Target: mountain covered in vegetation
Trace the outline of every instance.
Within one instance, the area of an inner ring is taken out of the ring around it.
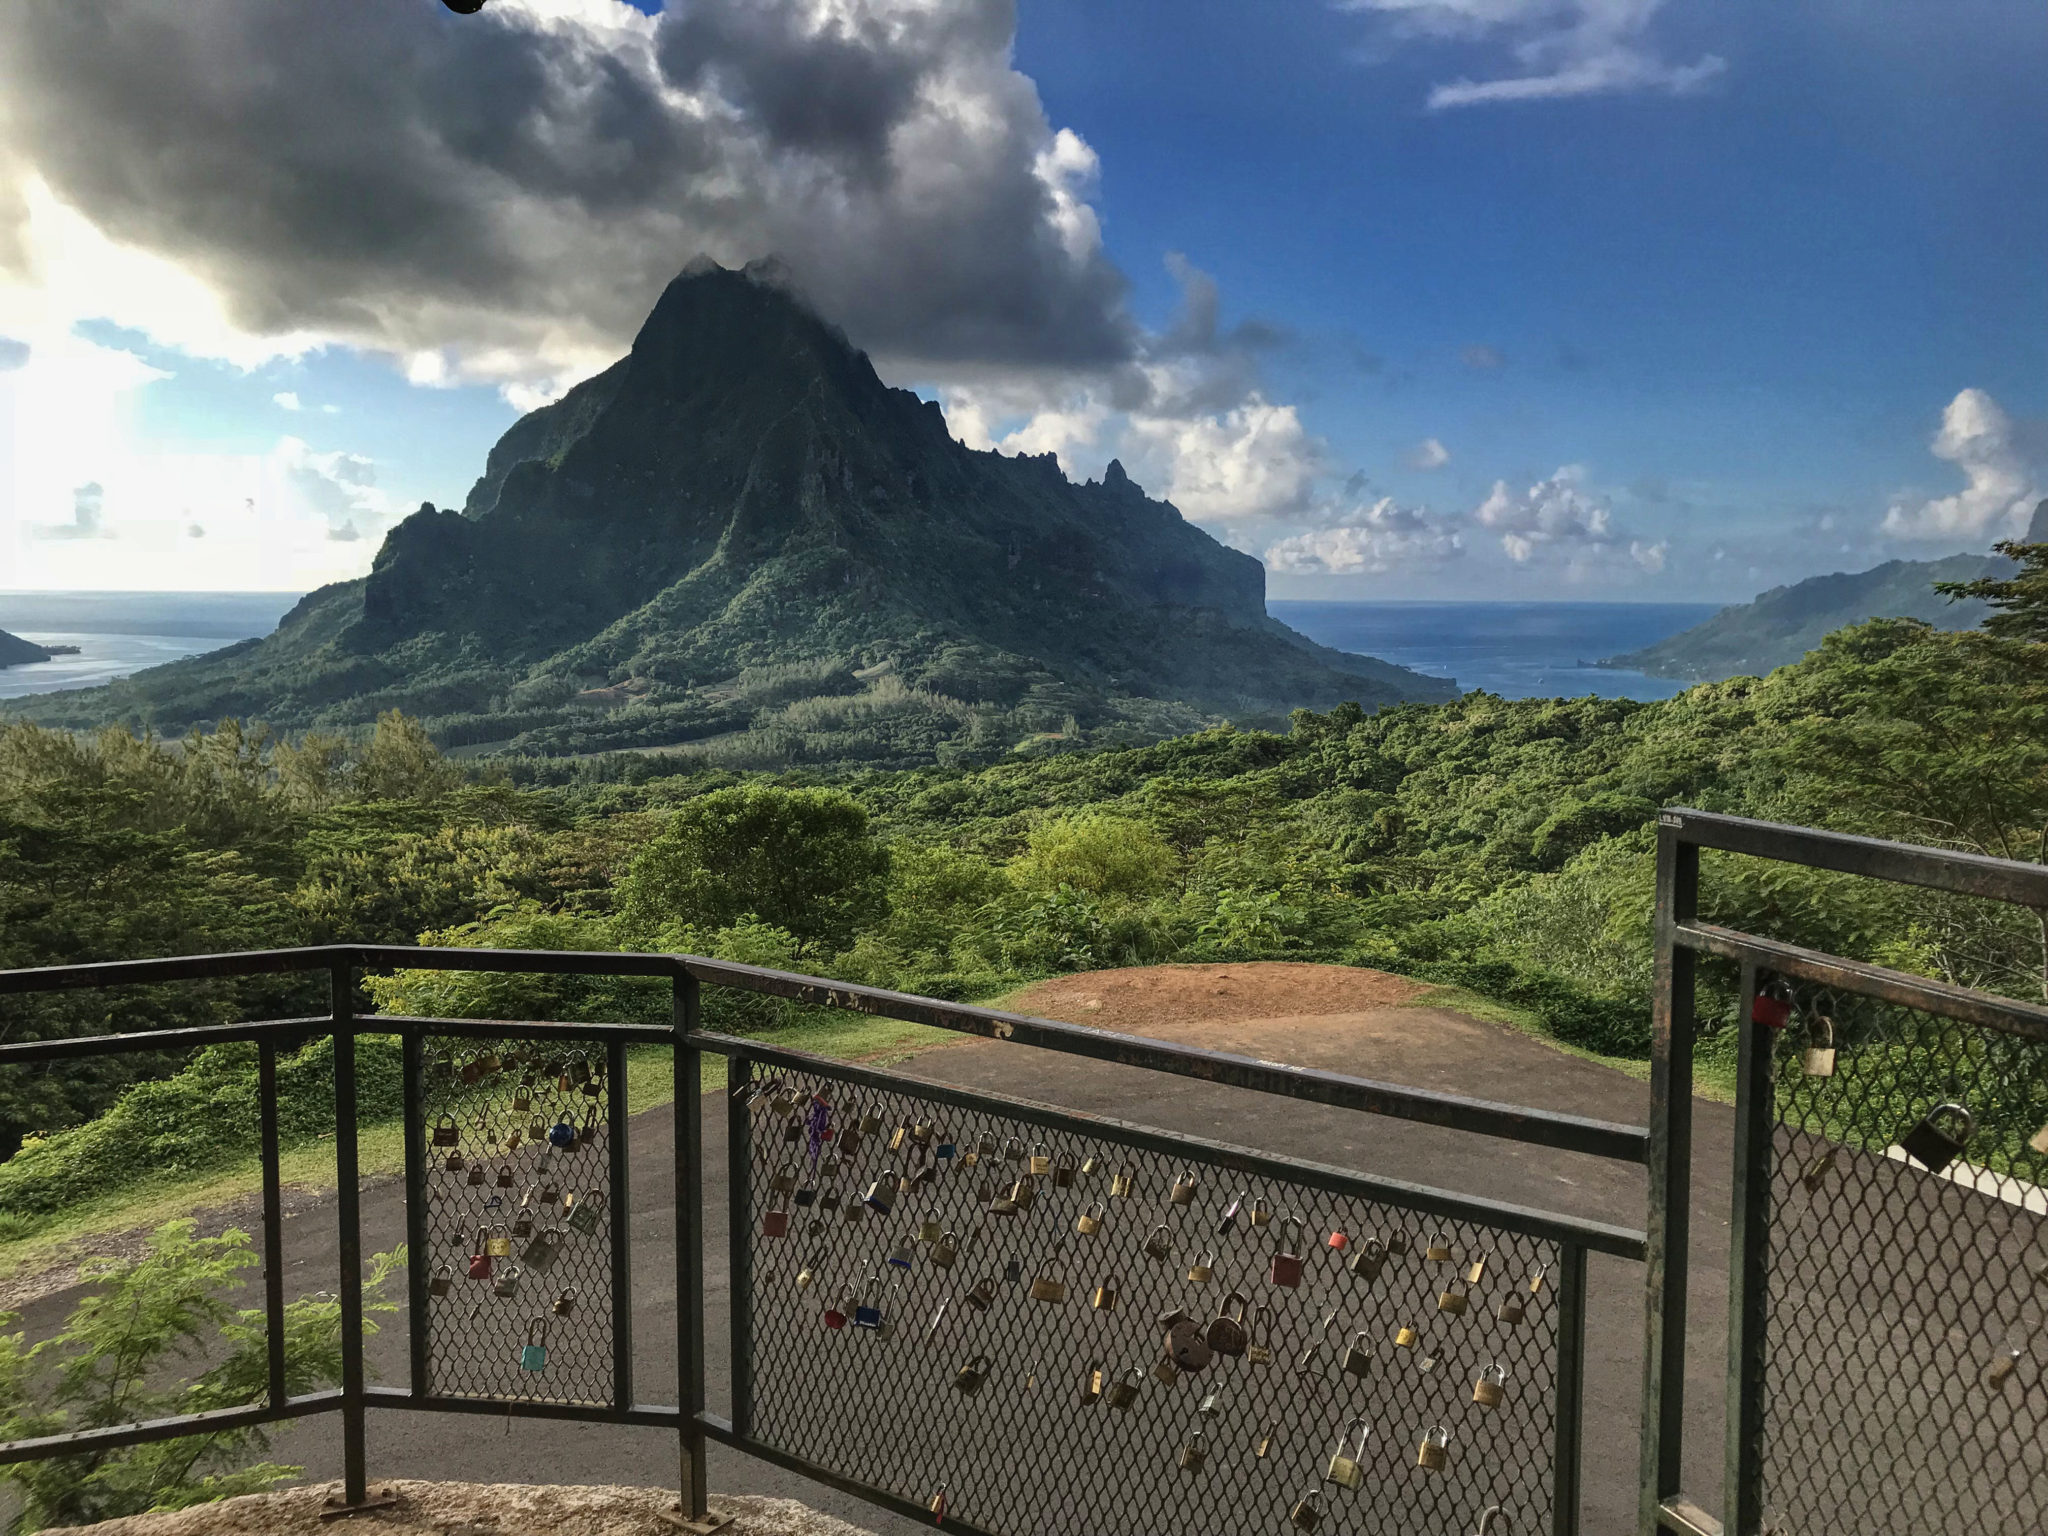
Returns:
[[[0,630],[0,668],[49,660],[53,653],[42,647],[3,630]]]
[[[1936,590],[1936,583],[1961,583],[2011,576],[2015,564],[2003,555],[1960,554],[1929,561],[1892,560],[1862,572],[1820,575],[1763,592],[1749,603],[1727,606],[1705,622],[1644,648],[1604,660],[1599,665],[1688,681],[1710,681],[1735,676],[1762,675],[1799,660],[1833,631],[1880,617],[1912,618],[1945,630],[1965,630],[1981,623],[1987,611],[1984,602],[1968,599],[1953,601]],[[2048,542],[2048,500],[2037,506],[2027,542]]]
[[[1148,739],[1227,718],[1280,720],[1291,707],[1443,699],[1456,691],[1445,681],[1316,645],[1265,614],[1263,569],[1144,494],[1113,461],[1100,482],[1070,483],[1053,459],[970,450],[951,437],[938,405],[882,383],[864,355],[802,303],[772,263],[734,272],[700,261],[666,289],[624,359],[508,429],[460,511],[423,507],[389,533],[368,577],[312,592],[267,636],[87,692],[47,697],[17,711],[51,724],[119,723],[173,730],[230,716],[292,729],[363,727],[391,707],[421,718],[437,742],[542,754],[704,742],[727,765],[918,761],[1033,743]]]

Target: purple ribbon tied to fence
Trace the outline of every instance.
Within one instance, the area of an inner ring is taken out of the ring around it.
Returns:
[[[811,1098],[807,1113],[807,1148],[809,1160],[815,1165],[827,1135],[831,1104],[823,1097],[815,1094]]]

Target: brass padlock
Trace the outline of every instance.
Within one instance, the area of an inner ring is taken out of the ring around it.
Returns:
[[[1099,1171],[1100,1165],[1099,1158],[1091,1152],[1081,1160],[1078,1172],[1081,1179],[1092,1178],[1095,1173]]]
[[[1410,1349],[1414,1348],[1419,1340],[1418,1330],[1411,1326],[1404,1325],[1397,1330],[1392,1341],[1395,1347]]]
[[[1078,1165],[1070,1154],[1064,1154],[1055,1165],[1053,1171],[1053,1180],[1056,1188],[1072,1188],[1077,1181]]]
[[[1213,1281],[1215,1273],[1215,1254],[1211,1252],[1190,1265],[1187,1271],[1187,1279],[1189,1283],[1197,1285],[1207,1285]]]
[[[1270,1420],[1254,1445],[1254,1458],[1263,1460],[1269,1457],[1275,1445],[1277,1436],[1277,1420]]]
[[[1518,1292],[1509,1292],[1501,1299],[1496,1312],[1497,1319],[1506,1324],[1519,1324],[1525,1320],[1526,1308],[1522,1295]]]
[[[1499,1406],[1504,1399],[1505,1367],[1497,1362],[1484,1368],[1475,1379],[1472,1399],[1474,1403],[1491,1408]]]
[[[1129,1198],[1133,1192],[1134,1176],[1128,1167],[1121,1167],[1111,1176],[1110,1195],[1115,1198]]]
[[[1033,1300],[1056,1304],[1064,1303],[1067,1298],[1067,1289],[1063,1280],[1058,1278],[1059,1266],[1055,1260],[1048,1260],[1043,1272],[1035,1275],[1027,1292]]]
[[[907,1121],[898,1125],[891,1133],[888,1143],[888,1149],[893,1152],[898,1152],[904,1149],[909,1139],[911,1128]]]
[[[1405,1257],[1411,1250],[1410,1237],[1404,1228],[1396,1226],[1390,1232],[1386,1242],[1387,1250],[1390,1257]]]
[[[968,1395],[978,1392],[985,1379],[991,1363],[987,1355],[977,1354],[961,1367],[954,1379],[955,1388]]]
[[[1341,1369],[1347,1374],[1355,1378],[1362,1379],[1368,1375],[1374,1362],[1374,1357],[1366,1332],[1360,1331],[1354,1335],[1341,1360]]]
[[[1290,1522],[1295,1528],[1306,1533],[1316,1531],[1322,1519],[1323,1490],[1319,1487],[1304,1494],[1292,1507],[1289,1514]]]
[[[791,1194],[795,1191],[798,1181],[796,1168],[793,1163],[785,1162],[771,1177],[768,1188],[770,1192],[778,1194]]]
[[[1107,1383],[1107,1375],[1103,1362],[1097,1361],[1092,1363],[1084,1373],[1078,1396],[1079,1403],[1084,1406],[1091,1406],[1103,1398]]]
[[[1153,1368],[1153,1376],[1165,1385],[1172,1385],[1178,1380],[1180,1372],[1170,1355],[1162,1354]]]
[[[1802,1059],[1804,1075],[1811,1077],[1831,1077],[1834,1073],[1836,1053],[1832,1020],[1826,1015],[1816,1014],[1809,1021],[1808,1036]]]
[[[948,1488],[942,1484],[930,1497],[927,1504],[928,1511],[933,1517],[933,1526],[942,1526],[949,1507]]]
[[[815,1254],[806,1260],[795,1276],[795,1283],[798,1289],[808,1289],[815,1281],[818,1258]]]
[[[1453,1284],[1440,1293],[1438,1302],[1439,1312],[1456,1316],[1463,1315],[1467,1310],[1469,1297],[1467,1290],[1461,1286]]]
[[[1176,1206],[1185,1207],[1192,1204],[1199,1184],[1191,1170],[1184,1170],[1180,1178],[1175,1181],[1170,1190],[1170,1202]]]
[[[1208,1451],[1206,1436],[1200,1430],[1185,1439],[1179,1453],[1178,1464],[1183,1471],[1199,1471],[1206,1462]]]
[[[1027,1172],[1034,1177],[1050,1176],[1053,1171],[1053,1159],[1049,1149],[1043,1143],[1032,1145],[1027,1164]]]
[[[1549,1266],[1541,1265],[1532,1275],[1528,1284],[1529,1293],[1533,1296],[1541,1293],[1546,1282]]]
[[[863,1136],[873,1136],[879,1134],[882,1127],[882,1117],[878,1111],[870,1107],[861,1114],[857,1123],[858,1135]]]
[[[515,1113],[528,1113],[532,1106],[532,1084],[529,1079],[521,1083],[514,1093],[511,1107]]]
[[[1175,1367],[1184,1372],[1195,1373],[1205,1370],[1213,1363],[1215,1356],[1205,1339],[1203,1327],[1192,1318],[1183,1317],[1166,1331],[1165,1349]]]
[[[1160,1224],[1154,1228],[1144,1244],[1144,1252],[1153,1259],[1163,1261],[1171,1255],[1173,1248],[1171,1232],[1166,1225]]]
[[[918,1121],[911,1124],[911,1140],[913,1145],[919,1148],[929,1148],[934,1138],[935,1128],[930,1122]]]
[[[1205,1337],[1207,1343],[1216,1354],[1236,1358],[1245,1355],[1248,1341],[1248,1331],[1244,1320],[1248,1299],[1241,1293],[1233,1291],[1225,1296],[1218,1314],[1209,1324]]]
[[[1325,1480],[1348,1490],[1357,1490],[1364,1482],[1365,1443],[1371,1431],[1363,1416],[1353,1419],[1345,1432],[1339,1436],[1335,1450],[1327,1465]]]
[[[1475,1285],[1481,1281],[1485,1273],[1488,1261],[1488,1255],[1482,1255],[1475,1259],[1469,1268],[1466,1275],[1467,1283]]]
[[[1441,1472],[1447,1464],[1448,1431],[1441,1425],[1437,1425],[1424,1434],[1418,1450],[1417,1466],[1423,1469]]]
[[[1386,1261],[1386,1246],[1377,1238],[1370,1238],[1360,1245],[1346,1263],[1351,1274],[1368,1282],[1378,1280]]]
[[[487,1172],[483,1163],[479,1161],[469,1166],[467,1174],[467,1185],[472,1187],[481,1186],[486,1182]]]
[[[1108,1392],[1109,1407],[1118,1411],[1129,1411],[1138,1397],[1143,1374],[1139,1368],[1131,1367]]]
[[[1249,1212],[1251,1225],[1256,1229],[1268,1226],[1273,1218],[1272,1208],[1263,1197],[1257,1197],[1252,1201]]]
[[[1096,1235],[1101,1229],[1106,1213],[1105,1207],[1099,1202],[1084,1207],[1076,1219],[1075,1230],[1082,1235]]]
[[[483,1251],[493,1258],[509,1257],[512,1252],[512,1241],[509,1229],[504,1223],[496,1223],[490,1228]]]
[[[1838,1148],[1831,1146],[1826,1148],[1808,1163],[1801,1175],[1801,1184],[1808,1194],[1816,1194],[1835,1165]]]
[[[958,1237],[949,1229],[941,1232],[939,1239],[931,1245],[930,1257],[933,1264],[942,1269],[952,1269],[957,1257],[959,1245]]]
[[[467,1167],[467,1161],[460,1151],[451,1151],[445,1161],[445,1169],[450,1172],[463,1172]]]
[[[450,1265],[444,1262],[435,1271],[429,1283],[428,1290],[430,1295],[436,1297],[446,1297],[452,1289],[452,1270]]]
[[[1270,1365],[1274,1358],[1268,1341],[1276,1314],[1271,1307],[1261,1304],[1253,1310],[1247,1329],[1247,1342],[1245,1357],[1250,1365]]]
[[[1446,1262],[1452,1258],[1452,1252],[1445,1234],[1440,1231],[1433,1235],[1425,1250],[1424,1259],[1434,1262]]]
[[[939,1240],[945,1230],[936,1216],[928,1215],[920,1221],[916,1241],[930,1246]]]
[[[1119,1297],[1117,1280],[1113,1277],[1106,1279],[1095,1288],[1091,1296],[1091,1308],[1101,1311],[1112,1311],[1117,1309]]]
[[[1009,1198],[1020,1212],[1029,1210],[1037,1198],[1037,1187],[1034,1178],[1030,1174],[1019,1175],[1009,1192]]]
[[[459,1145],[460,1139],[459,1129],[452,1115],[443,1114],[433,1127],[431,1143],[434,1147],[454,1147]]]
[[[1932,1173],[1941,1173],[1963,1152],[1974,1133],[1974,1116],[1964,1105],[1947,1101],[1932,1110],[1915,1126],[1900,1138],[1899,1145],[1910,1157]],[[1953,1134],[1941,1128],[1942,1120],[1954,1120],[1958,1128]]]

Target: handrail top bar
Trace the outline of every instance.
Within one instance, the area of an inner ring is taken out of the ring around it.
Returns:
[[[1645,1128],[1437,1092],[997,1010],[794,973],[681,954],[333,945],[291,949],[0,971],[0,995],[351,966],[389,966],[415,969],[690,977],[706,982],[1133,1066],[1620,1161],[1643,1162],[1650,1137]],[[373,1015],[349,1021],[356,1033],[376,1033]]]
[[[1752,961],[1761,969],[1910,1008],[1936,1013],[2036,1040],[2048,1041],[2048,1006],[1975,990],[1714,925],[1696,922],[1673,925],[1673,942],[1684,947],[1738,961]]]
[[[1675,834],[1681,843],[1972,896],[2038,909],[2048,909],[2048,865],[2027,862],[1670,806],[1659,812],[1658,827]]]
[[[910,1094],[967,1109],[990,1110],[1061,1133],[1101,1137],[1144,1149],[1363,1198],[1451,1220],[1462,1220],[1640,1261],[1645,1255],[1645,1233],[1616,1225],[1380,1176],[1084,1111],[1078,1111],[1012,1095],[876,1070],[795,1049],[699,1030],[684,1037],[686,1044],[729,1057],[742,1057],[784,1071],[804,1072],[862,1087]]]

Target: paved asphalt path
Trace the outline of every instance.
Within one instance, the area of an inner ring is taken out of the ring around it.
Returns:
[[[978,1039],[925,1052],[903,1066],[911,1076],[996,1091],[1397,1178],[1634,1226],[1643,1223],[1645,1180],[1640,1168],[1256,1094]],[[1644,1083],[1553,1050],[1512,1031],[1428,1008],[1403,1008],[1398,1042],[1364,1019],[1284,1020],[1288,1060],[1638,1124],[1648,1117]],[[675,1486],[675,1436],[647,1429],[373,1411],[367,1425],[372,1476]],[[1589,1536],[1614,1536],[1632,1530],[1643,1316],[1640,1265],[1593,1255],[1590,1274],[1584,1527]],[[1704,1101],[1697,1105],[1688,1487],[1716,1491],[1722,1428],[1731,1111]],[[672,1114],[666,1108],[634,1118],[631,1159],[637,1396],[649,1402],[675,1402]],[[730,1406],[724,1349],[730,1300],[724,1274],[724,1109],[721,1095],[708,1095],[697,1175],[705,1187],[710,1405],[719,1412]],[[713,1491],[790,1496],[880,1533],[918,1529],[865,1504],[714,1445],[709,1468]],[[288,1295],[332,1286],[337,1246],[329,1201],[287,1220]],[[279,1428],[271,1453],[319,1480],[340,1476],[338,1423],[324,1417]],[[378,1252],[404,1240],[403,1185],[391,1180],[364,1190],[365,1251]],[[402,1385],[407,1355],[403,1317],[392,1317],[368,1351],[378,1380]],[[72,1298],[61,1294],[23,1309],[31,1338],[52,1330]],[[1254,1021],[1241,1027],[1247,1040],[1265,1034]],[[1200,1044],[1230,1045],[1207,1031]]]

